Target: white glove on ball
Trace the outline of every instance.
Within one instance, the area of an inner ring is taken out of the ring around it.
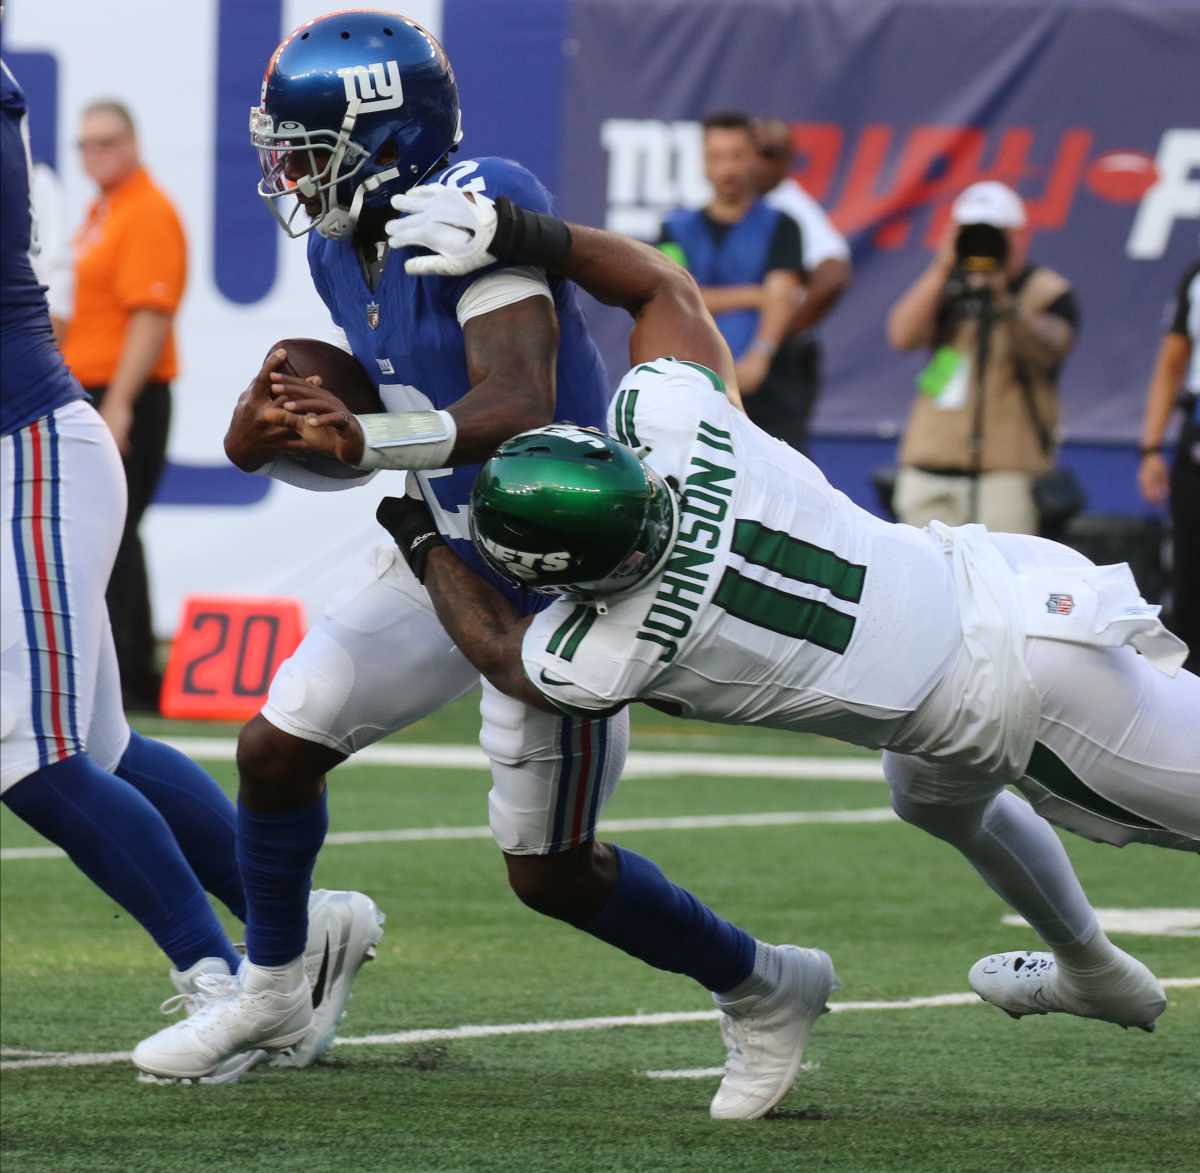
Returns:
[[[457,188],[431,183],[392,197],[391,205],[402,216],[385,224],[389,247],[396,249],[417,246],[431,250],[434,255],[408,258],[404,268],[410,275],[439,275],[460,276],[493,264],[496,258],[487,251],[495,235],[497,218],[493,201],[479,193],[468,194]]]

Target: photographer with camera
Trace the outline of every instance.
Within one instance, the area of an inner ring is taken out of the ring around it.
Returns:
[[[972,184],[957,197],[951,209],[952,222],[932,263],[893,306],[887,324],[888,341],[898,350],[930,349],[930,360],[917,378],[918,391],[901,445],[893,508],[901,521],[921,527],[936,519],[951,525],[977,521],[996,531],[1033,534],[1054,528],[1082,506],[1081,494],[1069,474],[1054,472],[1054,434],[1058,416],[1057,380],[1060,367],[1073,345],[1080,315],[1069,281],[1048,268],[1027,261],[1028,237],[1024,204],[1013,190],[995,181]]]

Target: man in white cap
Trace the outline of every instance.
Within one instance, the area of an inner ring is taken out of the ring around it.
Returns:
[[[1034,482],[1053,467],[1058,408],[1057,381],[1060,366],[1074,344],[1080,314],[1069,282],[1057,272],[1028,261],[1028,232],[1024,205],[1015,191],[1000,183],[986,180],[969,186],[955,200],[946,234],[932,262],[892,307],[887,324],[888,341],[899,350],[928,349],[931,359],[916,378],[918,391],[901,445],[893,508],[901,521],[921,527],[936,519],[951,525],[978,521],[999,532],[1038,533],[1039,521]]]

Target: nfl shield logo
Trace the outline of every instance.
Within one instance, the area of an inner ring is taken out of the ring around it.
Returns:
[[[1049,614],[1065,615],[1070,615],[1074,608],[1073,596],[1069,594],[1051,593],[1048,597],[1046,607]]]
[[[366,311],[366,320],[370,329],[374,330],[378,328],[380,321],[380,308],[378,302],[372,301],[367,304]]]

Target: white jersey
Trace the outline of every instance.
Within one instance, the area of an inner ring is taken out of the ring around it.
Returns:
[[[785,213],[796,222],[801,231],[803,264],[809,274],[819,265],[828,259],[849,260],[851,255],[847,242],[833,225],[823,208],[795,179],[789,176],[763,197],[768,206]]]
[[[570,712],[603,713],[634,700],[662,702],[685,717],[817,732],[873,747],[883,747],[938,681],[962,643],[952,571],[942,547],[925,531],[883,522],[853,504],[805,457],[760,430],[726,399],[720,380],[703,366],[662,358],[629,371],[609,408],[609,433],[633,447],[680,492],[679,531],[663,571],[630,592],[607,599],[607,609],[562,599],[535,617],[523,641],[523,660],[528,677],[553,703]]]

